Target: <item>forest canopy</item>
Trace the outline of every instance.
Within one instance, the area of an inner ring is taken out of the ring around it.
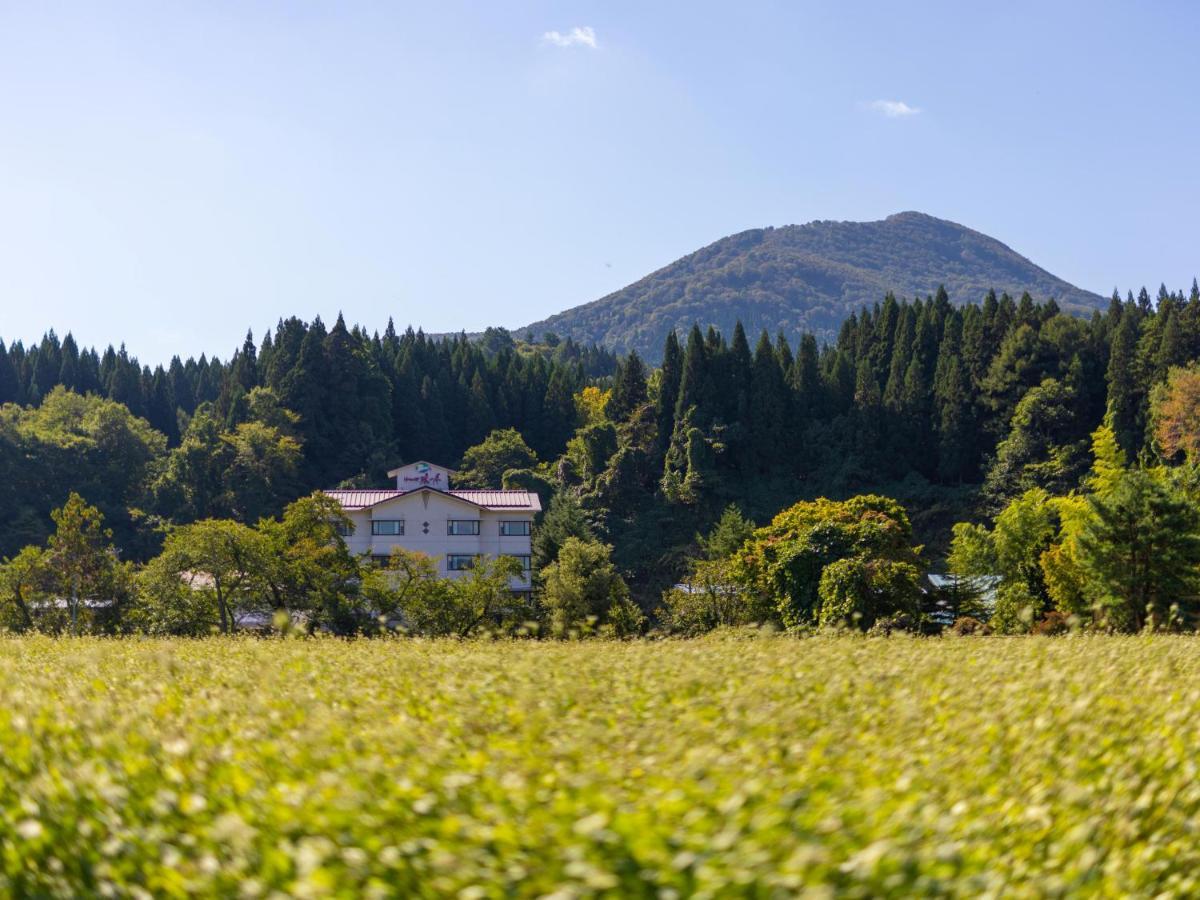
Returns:
[[[979,305],[953,306],[945,292],[908,302],[889,296],[845,320],[833,344],[734,329],[668,333],[660,367],[546,334],[540,341],[492,330],[480,340],[363,329],[288,319],[256,345],[250,335],[227,363],[203,357],[150,370],[120,350],[100,354],[49,334],[37,345],[0,347],[0,488],[10,516],[0,555],[15,560],[24,546],[44,546],[55,531],[50,514],[76,493],[102,517],[120,560],[140,565],[177,546],[183,528],[218,520],[254,529],[321,487],[385,485],[387,468],[424,457],[458,467],[466,485],[522,487],[540,493],[547,512],[534,534],[538,587],[554,585],[563,609],[621,609],[622,622],[661,621],[663,592],[690,578],[727,605],[735,581],[751,593],[776,577],[772,595],[747,604],[754,617],[788,627],[852,617],[865,627],[878,618],[924,615],[931,595],[921,576],[930,569],[1001,579],[998,604],[1015,621],[1106,604],[1105,621],[1138,625],[1170,619],[1171,602],[1193,589],[1184,573],[1191,547],[1127,549],[1182,560],[1177,570],[1125,572],[1105,561],[1122,521],[1171,522],[1170,530],[1192,534],[1199,394],[1193,361],[1200,356],[1200,288],[1113,298],[1108,309],[1084,319],[1063,313],[1054,302],[987,294]],[[806,527],[828,528],[858,502],[895,524],[895,538],[830,562],[802,588],[772,575],[768,556],[751,566],[760,531],[786,510],[796,519],[786,539],[802,547]],[[618,585],[582,602],[583,568],[604,563],[630,592]],[[744,547],[716,555],[714,529],[733,505]],[[1008,561],[1001,544],[1010,521],[1034,537]],[[723,621],[732,612],[698,613],[689,592],[688,621]],[[1041,526],[1021,516],[1027,507],[1049,517]],[[1066,600],[1073,583],[1089,600]],[[821,510],[809,526],[799,509]],[[1130,595],[1136,608],[1114,613]]]

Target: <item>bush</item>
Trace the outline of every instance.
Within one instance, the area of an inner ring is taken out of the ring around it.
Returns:
[[[1046,613],[1031,629],[1031,634],[1047,636],[1065,634],[1071,630],[1071,617],[1059,610],[1053,610]]]
[[[798,503],[778,514],[769,525],[756,530],[732,560],[732,575],[745,590],[773,599],[780,620],[785,627],[853,625],[867,629],[878,617],[903,612],[915,612],[917,604],[918,548],[912,547],[912,529],[904,508],[893,499],[865,494],[842,502],[823,499]]]
[[[871,627],[867,633],[877,636],[889,636],[894,633],[903,633],[926,636],[938,634],[941,630],[937,624],[924,615],[907,613],[904,612],[878,619]]]
[[[560,549],[557,559],[543,570],[544,588],[542,602],[549,614],[551,632],[557,636],[567,636],[573,633],[582,633],[608,625],[612,633],[622,636],[641,628],[640,613],[629,601],[629,590],[611,560],[611,546],[569,536]]]
[[[706,633],[718,628],[742,626],[770,620],[772,611],[752,602],[754,596],[734,582],[724,561],[699,560],[695,562],[685,583],[663,593],[663,606],[658,612],[659,618],[665,628],[675,634],[693,636]]]
[[[980,635],[990,635],[992,631],[991,627],[984,622],[974,617],[966,616],[957,618],[949,630],[952,634],[961,636]]]

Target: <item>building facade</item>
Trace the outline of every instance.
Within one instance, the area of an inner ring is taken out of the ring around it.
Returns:
[[[457,490],[450,486],[454,471],[422,461],[412,463],[387,473],[396,480],[396,489],[364,490],[328,490],[323,492],[339,501],[353,525],[344,538],[351,552],[385,563],[396,546],[435,557],[440,573],[447,578],[461,577],[479,557],[514,556],[522,563],[523,575],[512,582],[513,591],[531,590],[531,539],[534,515],[542,509],[537,493],[521,490]]]

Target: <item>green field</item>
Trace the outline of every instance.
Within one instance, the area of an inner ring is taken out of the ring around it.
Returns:
[[[468,643],[214,640],[186,641],[3,639],[0,648],[0,895],[447,895],[792,895],[802,890],[851,896],[901,895],[1196,894],[1200,889],[1200,643],[1195,638],[733,639],[659,643]]]

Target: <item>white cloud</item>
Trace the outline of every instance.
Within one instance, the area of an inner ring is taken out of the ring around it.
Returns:
[[[547,31],[542,36],[542,42],[564,48],[575,46],[584,46],[596,50],[598,46],[594,29],[590,26],[576,26],[565,34],[558,31]]]
[[[913,116],[918,114],[923,110],[898,100],[881,100],[872,101],[865,105],[871,110],[879,113],[888,118],[900,118]]]

